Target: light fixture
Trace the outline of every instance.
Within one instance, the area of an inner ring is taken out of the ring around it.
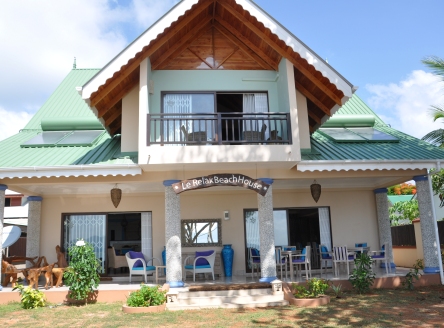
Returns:
[[[121,200],[122,194],[122,190],[117,187],[117,183],[114,188],[110,190],[111,198],[112,202],[115,207],[116,208],[117,208]]]
[[[312,183],[310,187],[311,193],[311,194],[316,203],[317,203],[320,197],[321,193],[321,185],[316,182],[316,180],[314,180],[313,185]]]

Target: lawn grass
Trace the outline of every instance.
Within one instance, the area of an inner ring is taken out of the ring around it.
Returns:
[[[255,309],[210,309],[186,311],[166,311],[161,313],[145,314],[124,314],[121,310],[122,303],[100,303],[83,306],[69,306],[65,305],[41,308],[33,310],[23,310],[18,302],[0,306],[1,327],[180,327],[184,328],[189,327],[410,327],[414,326],[429,327],[442,327],[444,322],[444,286],[421,287],[411,291],[403,289],[396,289],[372,290],[370,294],[360,295],[350,292],[340,299],[332,298],[331,303],[327,306],[315,308],[299,308],[291,306]]]

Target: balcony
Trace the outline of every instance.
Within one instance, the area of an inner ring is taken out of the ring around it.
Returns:
[[[280,145],[291,144],[291,135],[290,114],[277,112],[251,113],[234,112],[230,113],[177,113],[147,114],[147,146],[158,144],[161,145],[179,145],[183,146],[202,145],[274,145],[278,144]]]

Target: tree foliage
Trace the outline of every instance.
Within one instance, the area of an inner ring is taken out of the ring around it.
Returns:
[[[415,219],[419,217],[419,211],[418,202],[415,198],[413,200],[401,202],[396,202],[393,206],[389,208],[389,216],[392,226],[395,226],[399,224],[399,220],[407,219],[411,222]]]
[[[444,82],[444,59],[434,56],[430,56],[421,61],[431,69],[434,74]],[[430,132],[425,135],[422,139],[438,146],[444,149],[444,129],[438,129]],[[436,105],[432,106],[430,110],[433,121],[444,119],[444,107]]]

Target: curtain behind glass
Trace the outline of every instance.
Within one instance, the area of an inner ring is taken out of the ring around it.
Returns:
[[[328,250],[332,252],[332,245],[330,229],[330,223],[329,208],[325,207],[323,207],[318,209],[319,216],[320,238],[321,244],[327,246]],[[331,261],[328,261],[328,266],[332,265]]]
[[[268,98],[267,93],[254,93],[248,94],[248,93],[243,95],[243,113],[261,113],[268,112]],[[262,127],[266,120],[257,120],[259,121],[251,120],[245,120],[244,123],[244,131],[261,131]],[[247,116],[250,118],[262,117],[259,115],[254,116]],[[266,135],[268,135],[268,131],[266,129]]]
[[[187,114],[192,112],[192,94],[165,94],[163,99],[164,113],[171,114],[176,113],[183,114]],[[163,136],[164,134],[164,139],[170,142],[177,141],[185,140],[183,135],[181,135],[181,126],[184,125],[188,132],[192,129],[192,122],[187,120],[183,121],[177,120],[175,121],[166,121],[164,124],[164,129]],[[173,118],[169,115],[169,119]]]
[[[102,272],[105,272],[104,263],[105,259],[106,239],[106,215],[72,215],[64,217],[64,237],[63,246],[66,252],[70,246],[74,246],[79,239],[81,239],[93,245],[96,257],[101,261]],[[68,256],[68,262],[69,260],[69,254]]]
[[[147,259],[153,258],[152,223],[152,217],[151,212],[142,212],[141,215],[141,246],[142,252],[144,255],[146,260]],[[161,258],[161,254],[158,254],[158,256],[153,256],[159,259]],[[153,265],[155,264],[151,264],[149,265]]]

